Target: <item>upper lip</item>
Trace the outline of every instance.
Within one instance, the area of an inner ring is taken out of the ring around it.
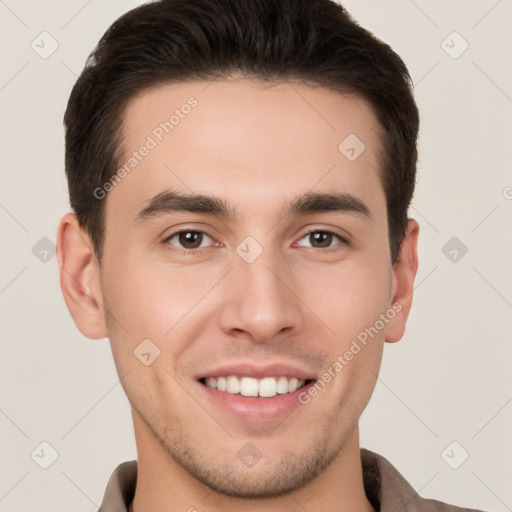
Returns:
[[[292,378],[294,377],[300,380],[316,380],[315,375],[311,372],[300,368],[292,364],[281,362],[283,363],[275,362],[277,363],[268,364],[264,366],[251,363],[237,363],[227,364],[205,372],[197,376],[198,379],[226,376],[244,376],[259,379],[267,377],[279,377],[283,376]]]

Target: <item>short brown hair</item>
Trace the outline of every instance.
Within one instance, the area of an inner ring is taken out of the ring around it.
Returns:
[[[89,57],[85,67],[72,90],[64,117],[66,150],[65,163],[71,205],[84,229],[89,233],[97,256],[101,259],[104,236],[104,202],[92,193],[115,173],[121,160],[122,114],[127,102],[142,90],[158,84],[194,80],[222,79],[235,72],[269,82],[291,80],[324,87],[341,92],[358,94],[370,102],[376,113],[383,135],[381,180],[386,195],[391,259],[396,262],[407,224],[407,214],[415,186],[419,116],[413,95],[411,78],[403,61],[391,48],[356,23],[341,5],[329,0],[161,0],[145,4],[126,13],[112,24]]]

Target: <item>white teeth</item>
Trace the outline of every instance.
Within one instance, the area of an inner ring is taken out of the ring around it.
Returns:
[[[241,390],[241,385],[239,379],[233,376],[228,376],[226,382],[227,382],[226,389],[227,392],[235,394],[240,392]]]
[[[207,378],[206,380],[206,384],[210,387],[215,388],[217,388],[217,379],[213,378]]]
[[[226,378],[222,377],[218,377],[217,380],[217,386],[220,391],[226,391],[227,385]]]
[[[263,397],[271,397],[276,395],[277,391],[277,385],[275,377],[268,377],[262,379],[259,384],[259,395]]]
[[[298,387],[298,379],[294,378],[293,378],[289,381],[288,386],[289,393],[295,391]]]
[[[258,391],[259,389],[258,384],[258,380],[254,378],[243,377],[240,381],[240,394],[243,396],[250,396],[254,397],[258,396]],[[238,380],[235,376],[234,378]]]
[[[277,382],[277,389],[276,389],[278,394],[284,394],[288,392],[288,379],[285,377],[280,377]]]
[[[262,379],[257,379],[249,377],[243,377],[241,378],[232,375],[224,377],[210,377],[205,379],[205,384],[209,387],[233,394],[240,394],[247,397],[273,397],[277,394],[281,395],[292,392],[304,386],[305,381],[296,378],[278,377],[266,377]]]

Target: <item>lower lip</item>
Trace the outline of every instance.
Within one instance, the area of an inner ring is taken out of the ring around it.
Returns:
[[[205,391],[212,401],[233,415],[245,421],[259,422],[276,420],[285,416],[298,407],[303,405],[299,400],[299,395],[308,391],[309,387],[313,386],[315,382],[313,380],[301,388],[293,392],[284,394],[278,394],[273,397],[245,397],[239,394],[233,394],[215,389],[198,382],[199,386]]]

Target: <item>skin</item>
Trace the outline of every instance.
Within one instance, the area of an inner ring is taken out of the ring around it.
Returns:
[[[360,455],[358,421],[374,390],[385,342],[397,342],[404,334],[417,267],[417,223],[410,219],[397,263],[391,264],[385,198],[379,175],[380,127],[371,106],[361,98],[301,84],[262,84],[237,77],[211,83],[195,82],[166,85],[144,91],[130,101],[124,115],[126,155],[140,147],[155,127],[194,95],[199,104],[106,197],[106,237],[100,266],[89,238],[72,213],[63,216],[58,233],[58,253],[63,294],[78,329],[90,339],[109,337],[117,370],[131,404],[138,455],[138,482],[132,510],[197,511],[243,510],[248,511],[373,511],[364,493]],[[221,410],[195,381],[197,375],[226,363],[285,361],[320,376],[365,328],[369,327],[396,302],[402,308],[318,395],[279,421],[244,421]],[[153,196],[170,189],[182,193],[215,196],[237,211],[231,219],[205,213],[169,212],[137,223],[135,218]],[[297,197],[310,192],[342,192],[354,195],[368,207],[370,217],[352,212],[316,212],[304,215],[281,216],[284,206]],[[184,254],[178,237],[167,238],[182,228],[206,233],[201,246]],[[348,134],[356,134],[367,148],[353,163],[337,149]],[[160,349],[160,356],[146,367],[134,355],[135,348],[147,337]],[[247,263],[235,249],[249,235],[264,249],[255,262]],[[262,458],[251,468],[241,463],[236,453],[249,442],[258,448]],[[309,232],[334,231],[348,241],[334,236],[323,245],[311,239]]]

